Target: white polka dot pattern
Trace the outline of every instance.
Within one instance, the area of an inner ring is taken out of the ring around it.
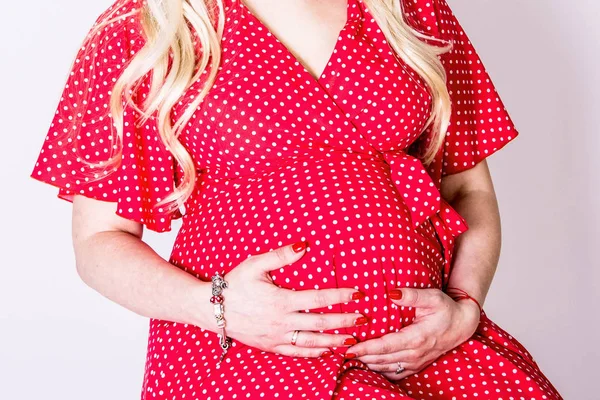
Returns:
[[[123,100],[124,107],[122,160],[119,167],[106,171],[86,165],[83,161],[94,162],[106,161],[111,153],[113,136],[117,134],[107,106],[112,86],[122,71],[127,60],[140,49],[143,43],[140,29],[125,29],[132,24],[130,17],[118,21],[108,26],[90,41],[89,46],[80,48],[66,82],[57,108],[31,177],[51,184],[59,188],[58,197],[70,201],[75,193],[100,200],[118,203],[117,215],[145,224],[150,229],[160,232],[170,230],[171,219],[181,217],[178,210],[174,215],[153,206],[174,189],[174,161],[159,137],[155,116],[140,126],[136,126],[137,112]],[[112,6],[121,6],[120,14],[130,11],[135,2],[119,0]],[[145,78],[137,97],[142,99],[149,89],[149,79]],[[68,132],[76,133],[76,142],[66,136]],[[106,10],[96,21],[97,23],[110,10]],[[85,92],[84,101],[77,101]]]
[[[115,33],[93,39],[100,49],[90,60],[100,69],[94,73],[74,67],[32,176],[59,188],[59,197],[69,200],[73,192],[120,204],[118,214],[141,222],[154,231],[168,230],[173,217],[184,217],[169,262],[206,282],[217,271],[226,273],[250,255],[261,253],[304,239],[310,244],[302,260],[270,273],[276,285],[294,290],[351,287],[364,291],[366,298],[354,302],[304,311],[363,313],[370,319],[366,325],[328,331],[352,334],[359,342],[400,330],[414,321],[415,309],[396,306],[386,293],[392,287],[443,288],[448,280],[455,238],[468,229],[466,222],[440,195],[441,176],[467,169],[496,151],[517,135],[474,50],[443,0],[404,0],[409,19],[418,29],[452,38],[459,44],[444,60],[454,105],[451,127],[444,148],[426,169],[413,152],[422,144],[424,124],[430,114],[431,98],[421,78],[394,55],[363,0],[348,0],[348,18],[324,71],[316,79],[239,0],[226,0],[223,60],[214,86],[180,137],[193,158],[199,174],[196,189],[185,205],[185,215],[152,211],[151,204],[171,191],[181,172],[159,140],[154,120],[134,128],[132,111],[128,109],[123,162],[115,173],[91,184],[80,177],[86,170],[74,154],[75,144],[62,141],[57,134],[74,128],[79,132],[78,150],[87,158],[100,161],[108,152],[110,119],[104,116],[109,88],[125,61],[143,44],[139,22],[135,17],[116,23]],[[221,352],[216,334],[200,327],[151,318],[141,399],[387,399],[561,399],[525,348],[483,313],[478,330],[469,340],[445,354],[423,370],[394,384],[356,359],[344,359],[345,347],[333,348],[330,358],[298,358],[264,352],[235,340],[221,366],[216,364]],[[70,98],[84,78],[92,80],[87,113]],[[177,116],[203,82],[196,82],[172,114]],[[119,0],[114,3],[125,11],[141,6],[133,0]]]
[[[443,152],[443,161],[442,176],[457,173],[471,168],[485,158],[499,150],[516,137],[518,133],[500,98],[486,69],[464,30],[453,13],[446,1],[434,0],[427,1],[419,0],[404,0],[405,13],[412,26],[424,33],[453,42],[453,49],[440,57],[447,73],[447,86],[452,100],[452,114]]]

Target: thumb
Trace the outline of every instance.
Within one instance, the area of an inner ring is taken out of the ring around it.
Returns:
[[[426,288],[422,289],[416,288],[406,288],[396,288],[389,291],[388,294],[391,300],[396,304],[400,306],[411,307],[419,307],[424,308],[438,306],[442,300],[442,293],[439,289],[431,288]]]
[[[283,246],[262,254],[255,259],[254,264],[255,262],[256,272],[263,273],[281,268],[293,263],[301,258],[304,254],[308,243],[305,241],[300,241],[293,244]]]

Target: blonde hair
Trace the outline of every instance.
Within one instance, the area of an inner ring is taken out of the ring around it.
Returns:
[[[123,97],[141,116],[142,124],[156,112],[159,136],[184,172],[179,185],[155,207],[163,206],[170,212],[183,205],[194,189],[196,177],[196,169],[191,156],[178,138],[196,110],[214,83],[221,57],[221,42],[225,21],[223,0],[143,0],[143,5],[127,14],[113,15],[120,9],[116,6],[103,16],[93,31],[99,30],[118,19],[128,17],[138,13],[146,41],[141,49],[131,59],[115,83],[110,97],[109,106],[117,133],[112,140],[122,144],[123,128]],[[451,48],[451,44],[418,31],[407,23],[401,0],[362,0],[369,9],[396,55],[422,77],[432,96],[432,111],[423,130],[431,128],[430,144],[422,156],[423,163],[429,166],[443,144],[450,117],[450,98],[446,85],[446,74],[438,55],[445,53]],[[206,70],[207,76],[200,90],[172,126],[170,114],[172,108]],[[149,72],[151,72],[151,87],[140,110],[131,97],[140,81]],[[123,153],[117,151],[104,165],[117,165]],[[193,41],[193,32],[197,35],[202,50],[199,56]],[[429,44],[421,39],[443,42],[445,46]],[[115,5],[121,5],[135,0],[118,0]],[[112,148],[122,148],[118,145]]]

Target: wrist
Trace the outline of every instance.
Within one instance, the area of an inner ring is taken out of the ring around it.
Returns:
[[[462,312],[463,322],[469,326],[471,326],[473,331],[476,329],[479,324],[481,316],[481,311],[478,304],[469,298],[463,298],[455,300],[459,308]]]
[[[190,312],[189,319],[193,325],[209,330],[216,333],[219,330],[217,326],[213,310],[213,305],[210,301],[212,294],[211,282],[207,282],[198,280],[198,284],[192,287],[190,293],[190,303],[187,308]]]
[[[452,286],[450,285],[446,287],[445,292],[446,294],[456,301],[463,300],[468,300],[475,304],[478,307],[480,314],[483,310],[482,305],[483,299],[481,303],[477,298],[473,296],[474,290],[468,292],[461,288],[457,286]]]

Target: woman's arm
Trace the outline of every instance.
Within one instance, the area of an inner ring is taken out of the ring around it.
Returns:
[[[143,316],[196,325],[213,331],[217,330],[209,301],[211,294],[211,283],[202,281],[164,260],[152,248],[142,241],[143,225],[115,215],[116,203],[97,201],[77,194],[73,200],[72,233],[77,272],[86,284],[107,298]]]
[[[73,239],[77,271],[84,282],[107,298],[142,316],[195,325],[219,333],[210,299],[212,295],[212,283],[204,281],[164,260],[142,241],[143,224],[115,215],[116,203],[96,200],[77,195],[73,199]],[[225,293],[225,316],[228,336],[245,344],[267,351],[290,356],[307,357],[319,357],[331,347],[347,346],[352,335],[340,333],[320,333],[315,331],[354,327],[362,313],[306,313],[297,311],[356,301],[365,295],[353,288],[338,288],[295,290],[281,288],[274,284],[267,272],[296,263],[305,253],[305,242],[298,242],[247,258],[225,275],[228,286]],[[295,346],[289,343],[295,329],[307,331],[299,335]]]
[[[497,200],[491,176],[486,160],[484,159],[471,169],[456,174],[444,176],[442,180],[441,194],[465,219],[469,227],[467,231],[458,236],[453,254],[453,263],[448,283],[448,287],[457,287],[463,289],[483,305],[494,276],[500,256],[501,244],[501,222]]]

